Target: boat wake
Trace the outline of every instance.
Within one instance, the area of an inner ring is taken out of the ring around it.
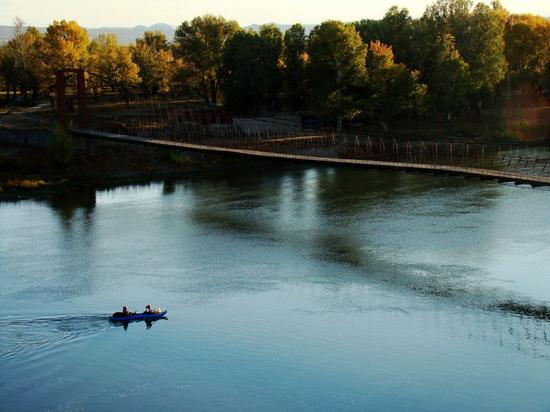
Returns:
[[[72,341],[96,334],[112,327],[107,320],[109,315],[99,314],[94,315],[47,317],[32,319],[22,319],[18,318],[0,319],[0,359],[4,360],[22,356],[38,349],[53,347],[61,343]]]

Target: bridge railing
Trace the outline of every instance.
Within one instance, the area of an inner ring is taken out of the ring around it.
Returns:
[[[482,142],[463,139],[434,139],[428,140],[345,134],[303,130],[290,130],[272,125],[264,128],[254,127],[240,127],[233,123],[231,117],[213,113],[209,116],[198,116],[196,110],[183,109],[179,107],[154,103],[142,105],[133,110],[114,115],[110,113],[92,113],[90,117],[90,127],[98,130],[153,139],[162,139],[176,142],[200,144],[212,146],[321,157],[414,163],[420,164],[456,166],[512,172],[532,176],[550,176],[550,146],[543,144],[526,144],[506,142]]]

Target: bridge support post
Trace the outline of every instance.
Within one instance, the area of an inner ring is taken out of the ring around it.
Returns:
[[[57,121],[61,127],[66,128],[67,126],[67,116],[66,109],[67,111],[66,102],[66,82],[63,71],[56,71],[56,95],[57,117]]]
[[[77,84],[78,104],[78,108],[80,120],[79,128],[88,128],[88,121],[87,102],[86,89],[85,78],[85,74],[84,70],[78,70],[77,75]]]

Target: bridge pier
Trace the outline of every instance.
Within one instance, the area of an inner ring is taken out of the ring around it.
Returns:
[[[81,128],[86,128],[89,126],[88,121],[87,99],[86,90],[85,71],[82,69],[65,69],[56,71],[55,75],[56,77],[56,97],[57,121],[60,126],[64,128],[68,128],[67,103],[66,94],[67,82],[65,76],[66,73],[76,73],[76,84],[78,108],[79,126]]]

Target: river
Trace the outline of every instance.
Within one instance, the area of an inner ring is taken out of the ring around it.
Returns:
[[[310,410],[549,411],[550,403],[550,191],[464,179],[388,172],[271,165],[213,176],[118,187],[74,189],[48,199],[0,203],[0,371],[0,411],[73,410],[253,411]],[[137,322],[125,326],[108,322],[108,315],[124,306],[141,311],[147,303],[168,309],[168,319],[148,324]]]

